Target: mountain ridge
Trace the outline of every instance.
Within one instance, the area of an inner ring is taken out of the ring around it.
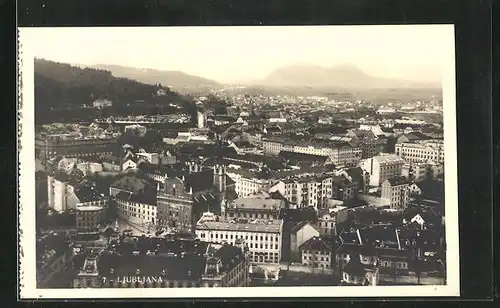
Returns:
[[[267,75],[260,83],[272,86],[303,86],[315,88],[325,88],[364,89],[391,88],[435,88],[440,87],[432,82],[427,83],[408,80],[386,78],[373,76],[367,73],[354,65],[346,64],[327,67],[323,66],[299,63],[281,67],[276,69]]]
[[[120,78],[127,78],[136,80],[140,82],[153,85],[158,84],[169,87],[175,90],[194,89],[203,88],[220,87],[222,84],[210,79],[185,73],[181,71],[167,70],[161,70],[146,68],[139,68],[116,65],[101,64],[93,65],[80,65],[79,66],[110,71],[113,76]]]

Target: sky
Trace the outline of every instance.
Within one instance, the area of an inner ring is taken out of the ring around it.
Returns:
[[[21,41],[27,38],[37,57],[64,63],[90,65],[101,64],[116,65],[163,70],[174,70],[215,80],[222,83],[241,82],[262,79],[275,69],[289,65],[305,63],[327,67],[339,65],[354,65],[373,76],[425,82],[441,81],[442,63],[454,53],[453,25],[405,25],[400,26],[331,26],[243,27],[169,27],[101,28],[97,27],[75,28],[32,28],[25,32],[21,31]]]

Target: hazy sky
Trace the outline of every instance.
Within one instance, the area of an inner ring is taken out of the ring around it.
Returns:
[[[236,82],[263,78],[273,70],[282,66],[300,63],[307,63],[325,66],[352,64],[357,66],[370,75],[418,81],[440,81],[441,63],[454,52],[453,27],[439,25],[409,26],[349,26],[267,27],[195,27],[129,28],[46,28],[30,29],[29,39],[36,52],[35,56],[55,61],[76,64],[110,64],[162,70],[177,70],[223,82]]]

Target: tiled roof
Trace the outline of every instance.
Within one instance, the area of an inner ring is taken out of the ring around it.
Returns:
[[[330,244],[323,239],[315,236],[311,238],[302,244],[299,248],[299,250],[306,250],[325,251],[331,251],[332,248]]]
[[[396,176],[398,177],[393,177],[386,180],[387,181],[389,182],[391,186],[397,186],[401,185],[408,184],[408,179],[406,177],[402,176]]]
[[[381,164],[396,163],[404,163],[404,160],[400,157],[394,154],[387,154],[385,155],[381,155],[375,156],[371,159],[375,160]]]
[[[248,223],[239,223],[217,222],[213,222],[207,221],[197,226],[197,229],[202,230],[223,230],[230,231],[249,232],[272,233],[276,233],[280,232],[281,221],[274,221],[268,224],[260,223],[254,223],[256,224]]]
[[[108,280],[114,277],[135,276],[139,269],[139,276],[150,276],[161,277],[164,270],[165,272],[164,280],[191,280],[195,281],[200,279],[204,272],[205,268],[205,260],[204,256],[177,257],[159,256],[124,255],[102,254],[98,261],[98,267],[100,276],[106,276]],[[113,269],[113,273],[111,275],[111,269]]]
[[[239,198],[235,200],[233,204],[235,208],[233,209],[242,210],[269,210],[278,211],[283,206],[284,202],[283,200],[275,199],[250,198],[249,198]]]

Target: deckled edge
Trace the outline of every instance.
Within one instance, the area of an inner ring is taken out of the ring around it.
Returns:
[[[21,224],[21,218],[23,211],[21,200],[21,189],[20,185],[21,171],[20,153],[22,149],[22,144],[21,140],[23,131],[22,128],[23,106],[23,85],[22,70],[23,66],[22,45],[20,38],[20,32],[17,28],[17,80],[18,84],[17,91],[17,126],[17,168],[18,166],[17,175],[17,221],[18,221],[17,225],[18,231],[17,235],[18,245],[18,283],[17,294],[19,299],[25,287],[24,258],[24,251],[22,246],[23,238],[23,227]]]

